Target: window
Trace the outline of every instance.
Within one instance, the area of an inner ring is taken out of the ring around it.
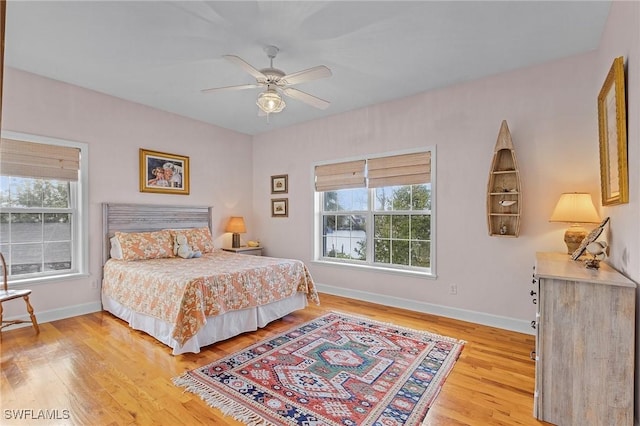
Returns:
[[[432,171],[431,162],[432,150],[420,152],[323,165],[317,166],[315,170],[318,205],[317,259],[320,260],[433,274],[432,253]]]
[[[412,266],[418,268],[431,268],[430,253],[431,249],[430,226],[430,184],[389,187],[383,187],[374,189],[373,258],[375,263]]]
[[[0,250],[5,257],[10,282],[73,274],[86,273],[87,269],[86,219],[87,205],[86,159],[87,145],[78,143],[7,132],[3,132],[0,141]]]

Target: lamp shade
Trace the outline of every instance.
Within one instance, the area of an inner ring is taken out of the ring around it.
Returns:
[[[279,94],[274,89],[268,88],[266,91],[260,94],[256,102],[260,109],[266,113],[276,113],[280,112],[285,108],[286,104]]]
[[[243,217],[231,217],[229,220],[225,229],[225,232],[238,233],[246,233],[246,229]]]
[[[601,221],[593,203],[590,193],[562,193],[560,198],[549,220],[549,221],[554,222],[583,223],[597,223]]]

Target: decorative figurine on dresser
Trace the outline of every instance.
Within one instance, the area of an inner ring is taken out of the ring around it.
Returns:
[[[531,293],[537,308],[536,320],[531,323],[536,332],[536,347],[531,357],[536,361],[535,376],[534,415],[537,419],[559,425],[633,425],[634,415],[635,307],[636,284],[602,261],[598,269],[585,267],[584,262],[573,260],[571,255],[556,253],[537,253],[533,283],[536,287]]]

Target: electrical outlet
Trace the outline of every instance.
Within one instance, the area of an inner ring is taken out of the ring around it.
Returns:
[[[450,295],[457,295],[457,285],[455,284],[451,284],[450,289]]]
[[[91,288],[94,289],[98,289],[98,281],[96,280],[91,280]]]

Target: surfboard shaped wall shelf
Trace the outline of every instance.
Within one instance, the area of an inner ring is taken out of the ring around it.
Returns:
[[[494,150],[487,189],[487,215],[488,231],[490,236],[519,237],[522,208],[522,197],[520,176],[511,135],[506,120],[503,119]]]

